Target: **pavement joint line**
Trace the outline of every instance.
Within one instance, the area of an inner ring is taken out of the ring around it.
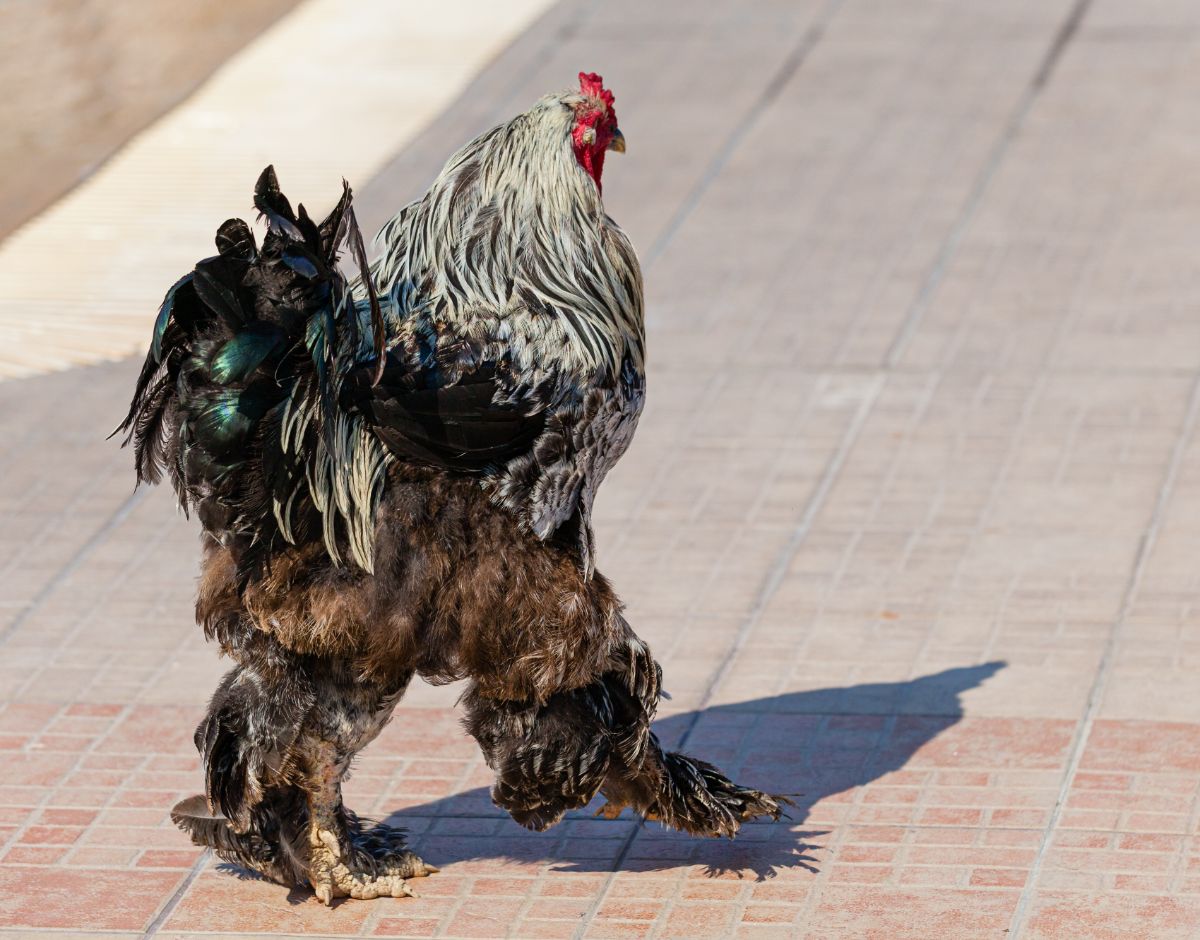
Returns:
[[[141,940],[149,940],[155,936],[174,912],[191,886],[198,878],[212,857],[211,849],[206,848],[192,866],[188,873],[158,912],[141,936]]]
[[[0,647],[4,644],[83,563],[132,512],[148,496],[149,488],[141,485],[127,497],[109,517],[38,592],[12,621],[0,630]]]
[[[828,0],[824,9],[807,28],[800,41],[768,80],[765,88],[731,132],[700,178],[685,197],[665,228],[655,240],[646,254],[643,263],[647,269],[660,257],[683,225],[697,207],[701,199],[726,166],[739,146],[767,109],[778,97],[786,85],[799,70],[823,37],[827,26],[843,0]]]
[[[945,239],[884,358],[884,365],[890,369],[897,365],[922,322],[934,295],[942,283],[998,172],[1041,93],[1047,87],[1060,58],[1075,36],[1092,0],[1074,0],[1017,106],[995,142],[957,219]]]
[[[1200,422],[1200,374],[1194,382],[1185,416],[1176,440],[1145,531],[1140,539],[1136,556],[1123,596],[1120,610],[1111,627],[1095,678],[1090,689],[1084,712],[1071,741],[1067,765],[1050,818],[1046,825],[1027,879],[1010,922],[1009,937],[1017,938],[1022,935],[1029,908],[1052,838],[1060,821],[1114,667],[1115,655],[1127,621],[1136,601],[1144,573],[1154,549],[1183,464],[1186,452]]]

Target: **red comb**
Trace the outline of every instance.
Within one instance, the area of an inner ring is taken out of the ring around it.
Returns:
[[[615,100],[612,92],[604,88],[602,77],[596,73],[589,73],[579,72],[580,92],[587,96],[601,99],[611,108]]]

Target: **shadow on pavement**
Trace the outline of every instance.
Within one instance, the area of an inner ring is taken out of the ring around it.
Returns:
[[[816,871],[813,840],[827,833],[801,829],[815,804],[900,770],[919,749],[962,718],[961,694],[980,685],[1007,664],[995,662],[957,668],[903,682],[875,683],[791,693],[670,716],[656,722],[655,729],[664,745],[715,763],[740,783],[792,796],[791,820],[746,825],[735,841],[693,839],[646,823],[633,843],[628,839],[637,824],[625,816],[615,822],[590,817],[600,800],[543,834],[525,832],[492,805],[486,787],[393,812],[387,822],[420,830],[417,819],[431,818],[428,828],[414,835],[414,847],[428,860],[438,865],[477,860],[556,863],[559,871],[661,870],[702,865],[712,874],[751,871],[761,880],[792,866]]]

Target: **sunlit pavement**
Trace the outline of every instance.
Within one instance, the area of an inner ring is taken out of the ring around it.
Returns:
[[[407,825],[417,850],[443,872],[416,884],[421,898],[320,905],[308,894],[241,877],[192,848],[167,820],[169,806],[202,784],[190,734],[223,667],[190,620],[198,540],[165,491],[131,494],[131,457],[103,438],[122,415],[136,365],[132,359],[0,384],[0,926],[42,937],[267,935],[756,938],[1193,937],[1200,933],[1200,437],[1200,108],[1200,6],[1188,0],[1031,0],[658,3],[565,1],[528,29],[370,182],[353,180],[372,228],[422,188],[447,154],[473,134],[592,69],[613,87],[629,153],[606,164],[605,202],[641,249],[649,291],[650,401],[637,441],[600,496],[600,562],[666,669],[661,736],[765,789],[798,794],[791,821],[749,826],[736,842],[701,842],[581,812],[547,834],[527,834],[489,804],[487,770],[456,722],[454,688],[416,687],[348,784],[348,805]]]

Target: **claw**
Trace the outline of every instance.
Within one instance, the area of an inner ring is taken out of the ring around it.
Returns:
[[[392,886],[391,896],[394,898],[405,897],[418,897],[417,893],[409,886],[407,882],[402,879],[398,879]]]

